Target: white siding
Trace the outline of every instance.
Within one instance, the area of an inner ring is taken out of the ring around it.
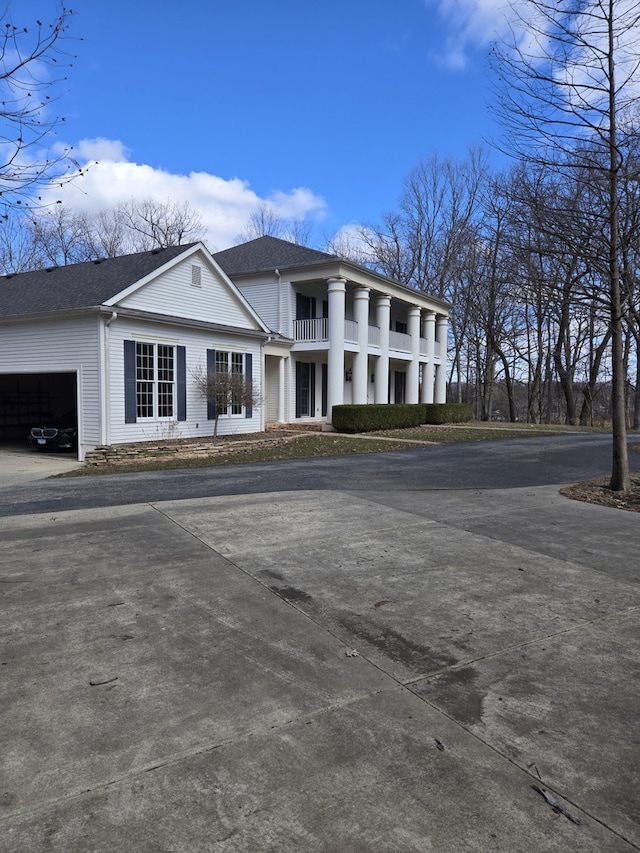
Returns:
[[[239,286],[243,295],[270,330],[287,334],[287,324],[288,312],[283,310],[290,290],[289,285],[282,284],[282,307],[280,306],[279,291],[280,285],[276,283],[266,283],[261,285],[255,285]]]
[[[212,436],[214,428],[214,421],[207,420],[207,402],[199,396],[193,375],[198,369],[206,370],[206,350],[211,349],[222,349],[252,354],[253,384],[262,387],[261,366],[261,340],[230,334],[212,334],[205,331],[184,329],[160,324],[140,323],[125,319],[118,319],[111,325],[109,339],[110,361],[110,384],[109,395],[110,403],[109,444],[116,444],[184,437]],[[186,347],[187,421],[147,419],[130,424],[125,424],[124,401],[124,340],[142,340]],[[262,407],[254,406],[252,418],[220,416],[218,424],[219,435],[262,431],[264,421]]]
[[[248,329],[255,329],[259,328],[243,301],[237,294],[200,255],[193,255],[118,302],[119,306],[150,312],[199,320]],[[201,286],[197,287],[192,284],[191,264],[198,264],[201,268]]]
[[[80,459],[86,450],[100,443],[100,413],[98,353],[98,320],[94,317],[80,319],[42,322],[27,324],[4,325],[0,332],[2,343],[0,350],[0,374],[72,372],[77,373]]]

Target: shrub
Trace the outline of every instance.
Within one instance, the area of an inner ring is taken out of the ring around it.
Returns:
[[[352,433],[391,429],[395,429],[418,426],[425,422],[425,404],[346,404],[334,406],[332,410],[332,422],[335,429],[341,432]]]
[[[467,422],[473,420],[473,404],[449,403],[442,404],[425,404],[426,414],[424,424],[446,424]]]

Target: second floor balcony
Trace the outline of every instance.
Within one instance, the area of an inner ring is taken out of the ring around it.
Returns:
[[[295,320],[294,325],[294,339],[296,343],[329,343],[329,323],[328,318],[314,318],[316,319]],[[407,334],[389,330],[389,351],[411,353],[411,336]],[[358,343],[358,322],[346,319],[344,325],[344,343]],[[380,347],[380,329],[376,326],[368,326],[368,346],[375,351]],[[427,340],[421,337],[419,347],[421,356],[425,357],[427,353]],[[440,344],[436,340],[433,354],[438,357],[440,353]]]

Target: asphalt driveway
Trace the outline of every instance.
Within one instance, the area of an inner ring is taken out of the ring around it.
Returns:
[[[475,471],[449,449],[436,456],[413,450],[306,466],[242,466],[205,472],[182,473],[50,481],[1,488],[0,632],[0,851],[403,851],[505,851],[630,851],[640,849],[638,699],[640,669],[638,515],[564,500],[557,492],[567,470],[557,471],[555,483],[536,483],[554,450],[531,445],[516,484],[514,441],[474,445]],[[584,443],[581,474],[595,476],[606,455],[604,444]],[[573,446],[563,455],[577,471],[579,448]],[[491,473],[486,489],[475,482],[478,470]]]

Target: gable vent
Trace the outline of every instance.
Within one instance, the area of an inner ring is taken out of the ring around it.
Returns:
[[[191,282],[192,286],[197,287],[202,287],[201,273],[202,271],[200,266],[193,264],[191,266]]]

